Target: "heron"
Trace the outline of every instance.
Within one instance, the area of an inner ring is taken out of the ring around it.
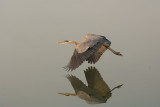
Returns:
[[[82,41],[79,42],[71,41],[66,40],[62,42],[57,42],[60,44],[73,44],[75,45],[75,49],[73,54],[71,58],[69,63],[64,67],[67,71],[72,71],[79,67],[84,61],[88,61],[88,63],[93,64],[91,63],[95,64],[100,58],[103,53],[108,49],[116,55],[122,56],[123,55],[119,52],[117,52],[110,47],[111,43],[108,39],[107,40],[105,36],[104,36],[93,34],[87,34]]]
[[[105,82],[101,76],[99,72],[96,68],[91,66],[92,67],[88,67],[85,71],[84,69],[85,76],[88,84],[88,86],[87,86],[79,79],[75,76],[71,75],[68,75],[66,76],[68,80],[69,80],[71,84],[74,89],[75,93],[57,93],[59,94],[67,96],[77,96],[81,99],[86,101],[86,103],[91,104],[95,104],[106,103],[106,102],[112,95],[112,91],[116,89],[117,88],[119,88],[123,85],[119,85],[115,87],[112,89],[110,89],[108,85]]]

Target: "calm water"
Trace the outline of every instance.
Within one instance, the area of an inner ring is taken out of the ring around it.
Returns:
[[[159,44],[160,36],[160,26],[159,1],[155,0],[133,0],[135,1],[127,0],[117,1],[109,0],[96,1],[86,0],[85,1],[79,0],[69,0],[65,1],[53,0],[29,0],[25,1],[19,0],[0,0],[0,17],[1,21],[0,28],[0,107],[76,107],[90,107],[90,105],[77,97],[69,97],[58,94],[60,92],[68,92],[75,93],[69,81],[65,77],[67,74],[74,75],[87,85],[85,76],[83,71],[90,66],[95,66],[99,71],[104,80],[111,89],[118,85],[123,84],[123,85],[120,89],[116,89],[106,103],[94,105],[92,106],[107,107],[155,107],[159,107],[160,92],[159,94],[160,87],[159,83],[160,79],[159,65],[160,61],[160,42]],[[79,68],[72,72],[66,72],[63,68],[69,61],[74,49],[74,45],[60,45],[56,43],[65,40],[71,40],[80,41],[83,39],[84,35],[89,33],[93,33],[105,36],[108,39],[112,42],[111,48],[121,52],[124,56],[123,57],[117,56],[107,50],[95,65],[91,65],[86,62],[82,64]]]

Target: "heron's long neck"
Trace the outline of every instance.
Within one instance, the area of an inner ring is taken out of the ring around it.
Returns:
[[[76,47],[78,43],[74,41],[69,41],[69,43],[74,44]]]

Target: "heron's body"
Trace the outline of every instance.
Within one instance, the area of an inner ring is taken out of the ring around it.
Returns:
[[[76,49],[78,53],[82,53],[86,51],[90,48],[92,47],[97,48],[97,52],[98,50],[102,45],[106,45],[106,43],[109,47],[110,45],[112,43],[103,36],[93,34],[89,34],[87,35],[86,35],[82,41],[78,43],[77,42]]]
[[[112,93],[111,93],[114,89],[119,88],[123,85],[120,85],[116,87],[111,90],[110,89],[109,87],[105,82],[98,71],[95,67],[87,67],[89,68],[84,71],[86,79],[87,80],[88,86],[87,86],[80,80],[76,77],[71,75],[66,76],[71,83],[75,91],[75,94],[67,93],[58,93],[60,94],[68,96],[77,96],[81,99],[85,100],[88,104],[95,104],[104,103],[111,97]]]
[[[117,52],[110,48],[111,42],[103,36],[94,34],[87,34],[82,41],[78,43],[74,41],[68,41],[60,42],[58,43],[64,44],[68,43],[73,44],[75,45],[75,49],[70,61],[66,67],[64,67],[68,70],[72,70],[71,71],[79,67],[84,61],[88,61],[88,63],[94,63],[94,64],[98,61],[101,56],[107,49],[111,50],[114,54],[119,55],[121,56],[120,52]]]

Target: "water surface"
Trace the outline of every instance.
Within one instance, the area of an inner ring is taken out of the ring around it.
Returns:
[[[120,84],[125,84],[119,90],[115,90],[111,98],[105,103],[97,105],[103,107],[150,107],[159,107],[160,103],[159,101],[160,95],[159,91],[160,87],[159,83],[160,79],[159,65],[160,61],[160,42],[159,44],[160,36],[160,21],[159,6],[160,2],[156,0],[133,0],[135,1],[127,0],[116,1],[110,0],[103,0],[99,1],[93,0],[69,0],[65,1],[55,0],[29,0],[25,1],[19,0],[0,0],[0,23],[1,21],[0,28],[0,107],[67,107],[90,107],[87,103],[75,97],[67,98],[56,93],[61,92],[74,92],[70,84],[65,77],[68,74],[74,75],[82,80],[87,85],[83,71],[85,69],[91,65],[84,62],[79,68],[72,72],[66,72],[63,68],[69,61],[74,49],[74,45],[60,45],[56,43],[65,40],[70,40],[81,41],[85,34],[91,33],[96,34],[103,35],[112,42],[111,47],[116,50],[120,51],[124,56],[120,57],[113,54],[107,50],[95,66],[99,71],[106,83],[112,88]]]

